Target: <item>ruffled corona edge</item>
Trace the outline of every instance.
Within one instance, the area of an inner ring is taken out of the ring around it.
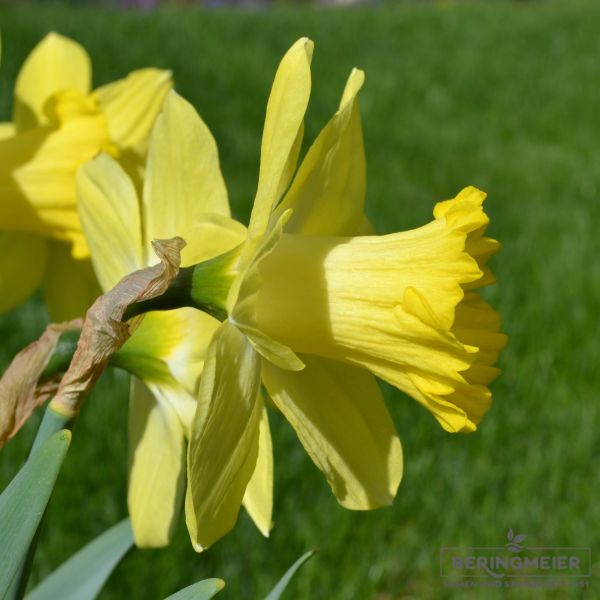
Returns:
[[[431,410],[444,429],[453,432],[473,432],[491,405],[492,396],[488,386],[499,374],[500,370],[494,366],[501,350],[507,342],[507,337],[500,332],[500,316],[475,290],[495,282],[494,276],[486,263],[491,256],[501,248],[499,242],[484,235],[489,219],[483,209],[484,193],[472,187],[465,189],[454,199],[438,203],[434,210],[435,220],[444,220],[447,228],[464,234],[464,253],[476,261],[480,276],[460,284],[462,297],[456,306],[451,319],[444,324],[443,319],[437,318],[428,301],[424,297],[410,298],[416,290],[407,290],[401,307],[419,317],[427,327],[438,330],[449,350],[461,356],[468,364],[468,368],[448,371],[445,375],[427,373],[411,373],[410,378],[414,386],[413,395]]]

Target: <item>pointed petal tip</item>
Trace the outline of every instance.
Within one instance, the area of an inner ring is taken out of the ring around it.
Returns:
[[[268,528],[260,527],[258,527],[260,533],[266,538],[270,538],[270,532],[273,528],[274,527],[274,523],[272,520]]]
[[[160,82],[162,83],[173,80],[173,71],[170,69],[157,69],[162,75],[162,77],[160,77]],[[172,87],[169,91],[169,92],[173,91]]]
[[[40,43],[49,42],[55,42],[64,41],[73,42],[72,38],[63,35],[54,30],[52,30],[43,37]]]
[[[195,541],[192,540],[192,546],[195,552],[200,553],[204,552],[208,547],[209,546],[203,546],[199,543]]]
[[[55,46],[62,45],[67,50],[71,50],[75,49],[82,52],[89,63],[91,60],[86,50],[79,42],[72,38],[52,30],[43,37],[36,45],[33,51],[37,49],[45,49],[51,46]]]
[[[361,78],[363,82],[365,78],[365,71],[360,68],[357,67],[353,67],[350,74],[350,78]]]
[[[363,85],[365,80],[365,73],[360,69],[354,67],[351,72],[346,82],[345,86],[339,106],[338,114],[345,109],[355,100]]]
[[[309,62],[312,58],[314,47],[314,41],[309,38],[310,37],[305,36],[298,39],[292,47],[293,48],[297,46],[302,46],[306,52]]]

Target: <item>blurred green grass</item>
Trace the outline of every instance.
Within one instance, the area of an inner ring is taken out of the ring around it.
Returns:
[[[429,220],[434,202],[454,195],[463,185],[474,184],[489,192],[490,232],[503,242],[503,250],[492,262],[500,283],[486,295],[500,310],[511,343],[500,359],[504,374],[493,386],[495,404],[477,433],[469,436],[446,435],[417,403],[386,387],[386,394],[403,442],[407,466],[395,506],[368,514],[342,510],[283,419],[272,413],[276,459],[275,527],[269,540],[262,539],[244,513],[234,531],[203,555],[193,553],[182,525],[168,550],[133,552],[114,573],[103,598],[160,598],[197,579],[218,575],[228,582],[222,598],[251,599],[262,598],[291,562],[309,547],[321,550],[290,587],[288,598],[348,599],[457,598],[465,594],[444,589],[439,574],[439,548],[446,545],[495,546],[503,543],[508,527],[528,534],[532,546],[591,546],[593,555],[600,547],[599,328],[600,288],[600,111],[597,104],[600,79],[600,6],[592,2],[516,4],[498,2],[447,6],[404,4],[383,9],[245,12],[222,11],[138,13],[32,6],[0,10],[2,45],[0,114],[8,118],[14,77],[27,52],[51,28],[83,42],[93,58],[96,86],[147,64],[173,69],[178,90],[195,105],[216,136],[235,216],[246,221],[255,189],[263,115],[272,77],[280,56],[295,39],[306,34],[315,40],[313,92],[307,120],[307,140],[311,140],[334,111],[347,74],[354,65],[365,69],[368,79],[361,98],[369,172],[368,212],[380,232],[411,228]],[[85,406],[52,506],[33,574],[39,579],[85,542],[125,515],[127,384],[123,373],[108,373]],[[41,332],[47,315],[36,298],[0,320],[0,365],[4,367],[15,352]],[[26,454],[36,423],[32,423],[0,454],[0,485],[4,486]],[[579,592],[567,590],[502,592],[472,591],[473,598],[578,597]]]

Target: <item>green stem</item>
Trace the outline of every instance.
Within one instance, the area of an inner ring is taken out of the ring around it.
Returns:
[[[204,262],[188,267],[181,268],[177,276],[171,282],[167,290],[161,296],[130,305],[123,317],[123,321],[148,312],[170,310],[186,307],[192,307],[207,313],[221,321],[227,318],[227,294],[236,275],[235,265],[239,256],[239,246],[226,253]],[[41,382],[46,381],[54,376],[67,370],[76,348],[80,335],[80,331],[70,331],[62,334],[54,352],[40,378]],[[119,362],[118,351],[115,355],[115,363]]]
[[[176,278],[172,280],[168,288],[164,294],[155,298],[138,302],[129,306],[123,317],[124,322],[136,316],[151,311],[171,310],[188,306],[194,306],[194,302],[191,295],[194,267],[188,267],[186,268],[181,268]]]
[[[155,298],[130,305],[122,319],[126,321],[137,315],[152,311],[170,310],[185,307],[192,307],[207,313],[221,321],[227,317],[226,301],[228,292],[235,276],[235,272],[232,266],[237,260],[239,253],[239,247],[231,251],[204,262],[188,267],[181,268],[176,278],[172,280],[166,292]]]

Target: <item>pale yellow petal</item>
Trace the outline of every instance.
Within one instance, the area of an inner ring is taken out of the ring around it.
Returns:
[[[143,195],[144,229],[147,253],[152,256],[149,245],[152,239],[162,239],[179,236],[186,240],[187,245],[182,252],[182,267],[203,261],[225,252],[241,243],[245,237],[245,227],[230,218],[226,189],[220,170],[217,148],[213,137],[192,106],[172,90],[167,97],[163,112],[158,118],[152,133]]]
[[[250,244],[256,243],[256,248],[250,264],[242,270],[230,289],[228,299],[229,311],[229,319],[246,335],[250,342],[261,355],[281,368],[295,370],[300,370],[305,366],[290,347],[278,341],[274,336],[266,334],[257,324],[257,303],[262,284],[262,278],[260,272],[260,265],[276,248],[282,236],[282,230],[292,211],[286,211],[279,219],[270,232],[250,242]]]
[[[364,221],[364,202],[366,186],[366,166],[360,117],[357,95],[364,81],[364,72],[354,69],[349,77],[338,111],[323,129],[309,150],[298,171],[287,194],[272,218],[291,208],[293,213],[285,228],[286,232],[310,235],[333,235],[346,236],[358,234]]]
[[[299,372],[283,371],[264,361],[263,380],[272,399],[295,429],[302,444],[317,466],[322,470],[339,502],[348,509],[365,510],[388,505],[393,501],[402,476],[403,462],[400,442],[376,381],[367,371],[334,361],[313,356],[302,355],[306,368]]]
[[[291,181],[295,168],[301,141],[304,115],[308,104],[311,85],[310,63],[312,58],[313,42],[306,38],[301,38],[285,54],[277,70],[267,106],[261,149],[261,159],[258,186],[249,226],[250,237],[261,235],[267,228],[272,211]]]
[[[54,96],[52,106],[54,117],[51,125],[30,129],[7,139],[0,140],[0,194],[3,200],[0,204],[0,221],[4,229],[18,230],[41,234],[63,240],[74,240],[82,234],[76,209],[75,174],[79,165],[91,158],[103,149],[111,149],[104,116],[78,92],[70,91]]]
[[[185,447],[183,430],[176,412],[168,403],[157,398],[153,392],[137,379],[132,378],[129,419],[129,471],[128,506],[135,542],[138,547],[160,547],[168,544],[172,536],[183,501],[185,470]]]
[[[93,94],[107,118],[111,138],[121,150],[131,151],[142,157],[146,153],[151,129],[162,107],[166,96],[173,84],[170,71],[147,68],[132,72],[125,78],[98,88]]]
[[[186,498],[186,520],[193,545],[199,551],[209,546],[229,531],[235,524],[246,488],[255,468],[258,451],[259,427],[262,406],[259,401],[261,360],[245,336],[229,323],[225,321],[216,333],[209,350],[201,381],[197,408],[188,449],[188,490]]]
[[[210,342],[219,324],[217,320],[204,312],[191,308],[183,308],[175,310],[150,312],[146,314],[132,335],[114,357],[113,362],[133,373],[145,381],[156,383],[168,383],[173,380],[179,382],[187,392],[195,398],[198,390],[200,376],[205,362]],[[189,406],[185,406],[180,413],[183,422],[189,427],[192,418],[183,417],[183,411],[189,411]]]
[[[55,172],[55,182],[50,182],[50,170],[48,163],[52,157],[44,152],[44,144],[60,148],[56,142],[60,134],[55,128],[46,127],[32,129],[16,135],[0,139],[0,192],[2,199],[0,203],[0,222],[3,228],[18,231],[25,231],[48,236],[58,229],[64,231],[71,227],[76,226],[75,213],[69,205],[74,206],[73,190],[62,188],[66,193],[66,199],[73,201],[65,203],[55,193],[47,194],[48,187],[43,188],[43,180],[48,181],[52,185],[56,185],[56,181],[64,182],[63,173]],[[42,186],[38,186],[38,178],[42,181]]]
[[[16,134],[16,128],[13,122],[2,122],[0,125],[0,140],[6,139],[11,137]]]
[[[0,313],[8,311],[27,299],[40,285],[45,268],[46,258],[46,240],[36,235],[14,232],[0,232]]]
[[[84,317],[88,309],[100,294],[101,290],[89,259],[79,260],[72,257],[70,245],[66,243],[49,240],[48,245],[48,252],[46,269],[43,284],[43,292],[45,301],[52,320],[58,322],[64,321],[79,317]]]
[[[243,500],[243,505],[262,534],[267,538],[272,527],[273,495],[273,451],[267,409],[263,406],[259,430],[259,448],[256,466],[245,492]]]
[[[89,93],[91,82],[91,65],[89,55],[79,43],[51,31],[32,51],[22,67],[17,78],[15,89],[14,121],[19,130],[48,122],[48,117],[45,113],[45,105],[49,98],[57,92],[73,89],[85,94]]]
[[[188,224],[185,236],[186,244],[181,253],[181,263],[183,267],[203,262],[225,253],[239,245],[246,239],[246,228],[240,223],[231,218],[216,214],[198,214],[194,223]]]
[[[147,240],[156,239],[165,239],[178,235],[187,241],[194,237],[193,227],[202,222],[204,213],[213,213],[227,217],[230,213],[225,184],[220,170],[217,146],[209,130],[191,105],[172,90],[167,96],[162,113],[157,120],[151,136],[143,196],[144,220]]]
[[[144,266],[142,246],[142,233],[139,203],[134,185],[118,163],[106,155],[102,154],[84,165],[77,174],[78,209],[82,224],[91,253],[94,269],[104,291],[108,291],[124,276]]]

